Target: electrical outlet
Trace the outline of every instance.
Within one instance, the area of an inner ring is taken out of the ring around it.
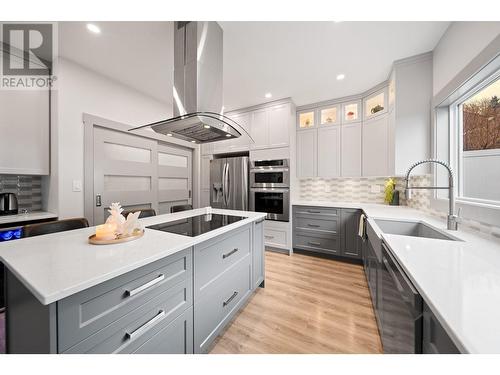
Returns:
[[[326,193],[330,193],[331,191],[331,186],[329,185],[325,185],[324,188],[324,192]]]
[[[72,191],[75,192],[81,192],[82,190],[82,181],[80,180],[73,180],[72,185]]]
[[[378,185],[371,185],[370,190],[371,188],[371,193],[380,193],[380,186]]]

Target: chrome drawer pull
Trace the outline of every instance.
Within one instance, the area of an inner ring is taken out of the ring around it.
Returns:
[[[235,291],[230,298],[223,302],[223,307],[227,306],[238,294],[238,293],[239,292]]]
[[[267,235],[263,236],[268,239],[272,239],[275,237],[273,236]]]
[[[164,274],[160,274],[158,277],[139,287],[131,290],[126,290],[126,294],[129,296],[133,296],[155,285],[160,282],[165,278]]]
[[[158,314],[150,320],[132,332],[131,333],[127,332],[126,331],[126,335],[127,339],[132,340],[140,336],[146,332],[148,330],[161,321],[166,315],[165,311],[164,310],[160,310]]]
[[[314,227],[315,228],[320,227],[320,225],[310,224],[308,223],[307,225],[310,227]]]
[[[227,253],[222,255],[223,260],[224,259],[227,258],[235,253],[240,249],[236,248],[231,251]]]
[[[321,246],[321,243],[317,242],[308,242],[309,245],[316,246]]]
[[[321,211],[317,211],[309,210],[306,212],[313,214],[317,214],[321,213]]]

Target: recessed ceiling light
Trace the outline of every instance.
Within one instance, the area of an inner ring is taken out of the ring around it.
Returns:
[[[101,30],[97,25],[89,23],[86,26],[89,31],[96,34],[100,34],[101,32]]]
[[[169,137],[170,137],[174,136],[170,133],[167,133],[168,138]]]
[[[265,96],[265,98],[271,98],[272,97],[272,93],[266,93]]]
[[[226,134],[226,137],[231,137],[231,134]]]
[[[340,74],[336,76],[336,79],[338,80],[342,80],[346,77],[345,76],[344,74]]]
[[[205,129],[209,129],[210,127],[210,125],[206,125],[205,123],[204,127]]]
[[[192,140],[191,143],[196,143],[196,141],[194,140]]]

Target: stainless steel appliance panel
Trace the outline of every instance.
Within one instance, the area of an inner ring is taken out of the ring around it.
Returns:
[[[275,160],[265,160],[253,161],[251,162],[250,177],[250,187],[276,188],[289,188],[290,182],[290,176],[287,159],[279,159]]]
[[[388,250],[384,244],[382,244],[382,265],[381,290],[382,296],[381,303],[382,312],[381,333],[384,353],[405,354],[422,353],[422,298],[408,279]]]
[[[249,205],[248,200],[249,185],[248,174],[248,157],[237,157],[233,158],[214,159],[210,162],[210,203],[212,207],[217,208],[240,210],[248,210]]]
[[[289,189],[269,188],[250,188],[250,209],[251,211],[267,213],[267,219],[272,220],[289,222]]]

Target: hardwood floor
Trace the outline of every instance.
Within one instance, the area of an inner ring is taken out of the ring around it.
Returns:
[[[266,287],[258,289],[247,305],[233,321],[227,330],[216,341],[210,353],[219,354],[238,354],[251,353],[255,354],[324,353],[381,353],[382,349],[380,339],[367,285],[362,266],[297,254],[291,256],[272,252],[266,252]]]

